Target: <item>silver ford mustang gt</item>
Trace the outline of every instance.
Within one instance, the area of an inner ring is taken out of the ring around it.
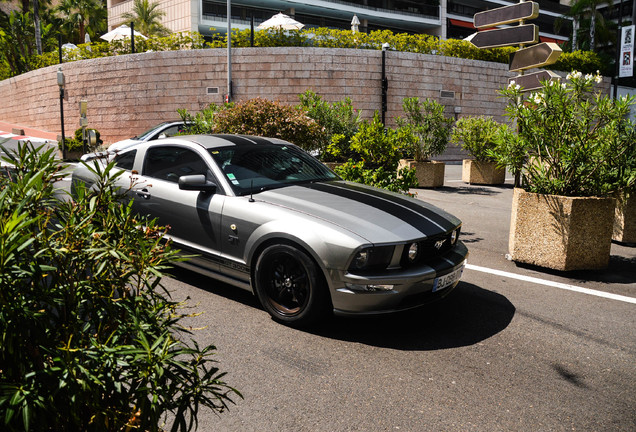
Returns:
[[[129,176],[123,175],[117,180],[133,201],[134,211],[156,217],[161,225],[170,226],[169,237],[180,250],[197,256],[181,265],[256,294],[265,309],[277,320],[290,324],[307,324],[332,311],[338,314],[375,314],[406,310],[445,296],[458,284],[468,255],[467,249],[459,239],[461,223],[457,218],[420,200],[355,183],[345,182],[321,163],[293,144],[277,139],[229,135],[200,135],[169,138],[134,145],[99,160],[113,160],[117,168],[130,172],[137,180],[131,189]],[[90,187],[95,180],[87,166],[82,164],[73,172],[73,185],[82,182]]]

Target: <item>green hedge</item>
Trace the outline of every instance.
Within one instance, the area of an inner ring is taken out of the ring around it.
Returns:
[[[388,43],[392,50],[454,57],[503,63],[507,63],[509,55],[517,49],[512,47],[489,49],[479,49],[467,41],[456,39],[441,40],[433,35],[396,33],[386,30],[373,31],[369,33],[354,33],[350,31],[324,28],[312,28],[298,31],[263,30],[254,32],[254,47],[277,47],[281,46],[366,49],[381,50],[384,43]],[[200,33],[177,33],[166,37],[143,39],[138,37],[135,42],[136,52],[213,48],[223,48],[227,46],[226,36],[219,35],[211,41],[206,41]],[[605,64],[597,53],[589,51],[578,51],[570,53],[563,53],[558,62],[550,68],[568,72],[575,70],[590,73],[600,70],[604,75],[611,75],[610,65]],[[80,45],[78,49],[65,51],[63,62],[131,53],[130,40],[119,40],[111,43],[102,42]],[[52,65],[58,64],[58,52],[54,51],[30,58],[29,64],[30,70]],[[251,47],[251,31],[247,29],[232,31],[232,47]],[[5,64],[0,64],[0,79],[11,77],[11,72]]]

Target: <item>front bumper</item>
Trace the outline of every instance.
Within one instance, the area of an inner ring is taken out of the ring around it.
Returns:
[[[442,298],[449,294],[459,283],[459,279],[441,289],[433,285],[443,277],[456,272],[460,273],[465,266],[468,255],[468,249],[460,240],[455,247],[443,255],[432,260],[416,269],[376,276],[364,277],[343,273],[331,274],[334,286],[331,291],[332,302],[335,315],[367,315],[389,313],[411,309]],[[365,291],[348,289],[351,284],[377,286],[393,286],[387,290]]]

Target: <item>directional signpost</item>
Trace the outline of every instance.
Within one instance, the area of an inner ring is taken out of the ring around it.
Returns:
[[[538,27],[532,24],[497,29],[477,32],[465,39],[479,48],[490,48],[507,46],[511,45],[526,44],[534,43],[538,42]]]
[[[474,26],[478,29],[490,28],[505,24],[518,23],[518,26],[513,26],[479,31],[465,39],[479,48],[490,48],[517,45],[521,48],[509,56],[509,71],[520,72],[518,76],[509,80],[513,80],[527,91],[538,89],[542,80],[558,80],[559,76],[552,72],[544,70],[525,75],[525,70],[538,68],[555,63],[562,51],[556,43],[542,43],[525,48],[525,45],[536,44],[539,40],[539,31],[538,26],[531,24],[525,24],[525,20],[536,19],[539,15],[539,3],[528,1],[521,1],[517,4],[498,8],[474,14]]]
[[[537,18],[539,15],[539,5],[535,2],[522,2],[515,5],[506,6],[478,13],[474,15],[474,26],[478,29],[512,23],[516,23],[522,20],[528,20]]]
[[[561,48],[555,43],[548,43],[544,42],[527,48],[521,49],[510,55],[509,64],[509,70],[517,72],[528,69],[537,68],[552,64],[556,61],[562,52]]]

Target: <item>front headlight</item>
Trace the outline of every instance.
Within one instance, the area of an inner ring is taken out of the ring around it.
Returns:
[[[389,266],[393,254],[394,246],[379,246],[375,247],[366,247],[357,251],[354,256],[349,267],[349,270],[354,272],[358,271],[383,270]]]

